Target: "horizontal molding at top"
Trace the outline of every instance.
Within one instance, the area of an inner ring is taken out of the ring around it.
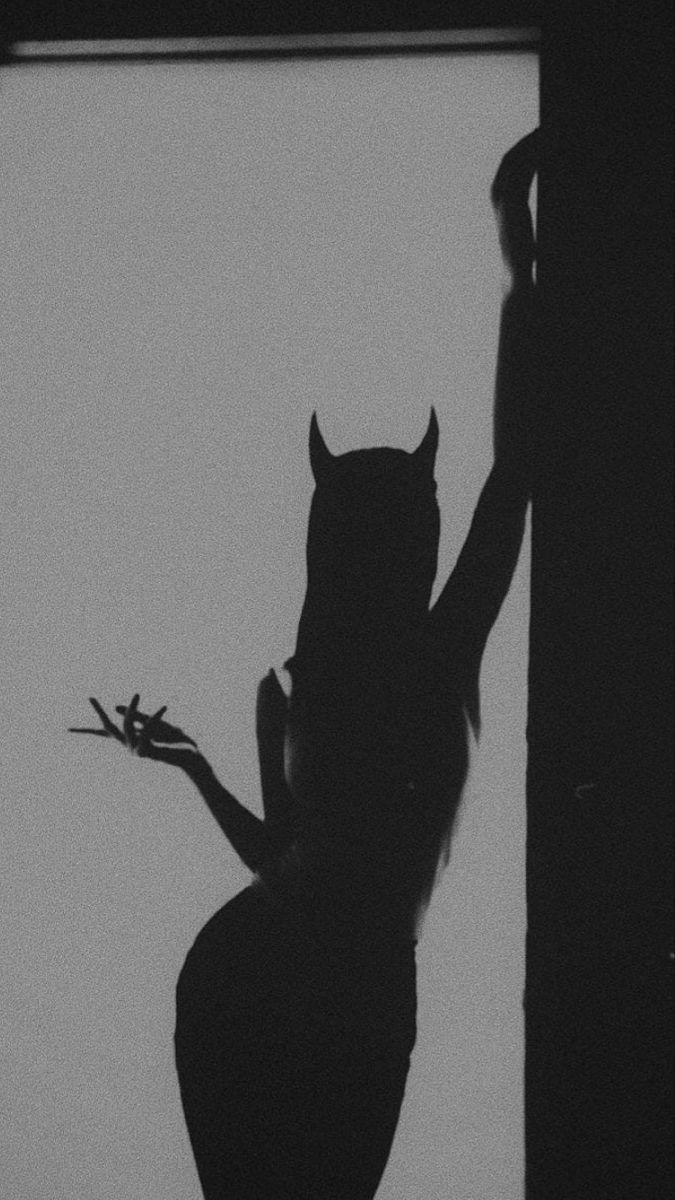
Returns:
[[[11,42],[5,52],[5,64],[15,63],[102,60],[256,57],[413,52],[436,52],[499,50],[537,50],[540,38],[539,28],[532,27],[470,28],[463,29],[290,34],[245,36],[101,39],[26,41]]]

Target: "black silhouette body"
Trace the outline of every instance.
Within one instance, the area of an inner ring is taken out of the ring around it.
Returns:
[[[277,843],[257,866],[259,880],[212,919],[192,948],[179,980],[176,1052],[184,1104],[206,1197],[368,1200],[375,1194],[393,1140],[415,1037],[415,930],[418,910],[431,888],[442,843],[468,767],[464,705],[428,614],[439,527],[433,482],[435,418],[416,456],[393,450],[364,451],[332,459],[312,421],[312,462],[317,481],[308,537],[308,587],[291,668],[293,684],[286,722],[261,749],[277,822]],[[259,707],[285,704],[270,676],[261,687]],[[216,1035],[204,1046],[205,1028]]]
[[[435,412],[416,452],[378,448],[332,455],[312,418],[309,457],[316,484],[309,518],[306,595],[290,670],[292,685],[289,702],[272,671],[258,691],[257,730],[265,821],[258,821],[223,788],[196,747],[172,745],[190,740],[160,718],[139,713],[135,695],[120,732],[94,700],[104,728],[90,731],[126,742],[139,754],[183,767],[196,784],[236,850],[255,873],[254,882],[209,920],[187,956],[177,987],[176,1060],[185,1115],[206,1200],[374,1200],[396,1129],[416,1032],[415,946],[419,923],[445,855],[468,767],[469,729],[479,730],[478,676],[485,643],[508,589],[519,554],[529,493],[529,466],[524,417],[532,373],[534,295],[532,226],[527,200],[535,165],[536,134],[507,154],[492,190],[511,284],[504,302],[495,415],[495,461],[456,567],[432,609],[429,600],[436,572],[440,523],[433,474],[439,435]]]

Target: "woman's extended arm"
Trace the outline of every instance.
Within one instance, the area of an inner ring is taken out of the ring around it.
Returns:
[[[265,823],[249,811],[221,784],[204,756],[197,752],[191,755],[191,760],[182,767],[198,790],[221,829],[240,858],[251,871],[255,871],[278,852],[277,840],[272,836]],[[163,761],[171,761],[154,753],[149,756]]]
[[[161,720],[166,709],[162,708],[153,716],[141,713],[137,709],[139,698],[136,694],[129,706],[118,706],[117,710],[123,717],[123,729],[119,730],[107,715],[101,705],[92,697],[91,702],[102,723],[101,729],[77,728],[68,731],[107,737],[119,741],[137,755],[176,766],[183,770],[196,786],[218,824],[243,862],[250,870],[255,871],[279,851],[278,839],[268,830],[265,823],[251,813],[220,783],[207,760],[198,750],[195,743],[179,730]],[[157,743],[164,743],[188,742],[189,746]]]

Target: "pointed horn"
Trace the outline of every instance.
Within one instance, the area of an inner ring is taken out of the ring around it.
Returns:
[[[321,482],[330,470],[333,462],[334,457],[328,448],[320,431],[316,413],[312,413],[309,441],[309,453],[311,469],[316,483]]]
[[[431,474],[433,474],[439,438],[439,429],[435,409],[432,407],[427,430],[421,443],[413,453],[413,457],[417,463]]]

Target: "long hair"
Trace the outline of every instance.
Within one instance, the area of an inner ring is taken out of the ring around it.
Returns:
[[[468,768],[467,723],[461,700],[452,689],[452,664],[442,662],[430,639],[429,604],[436,570],[440,522],[433,471],[439,431],[434,412],[421,445],[413,452],[384,448],[331,455],[313,418],[310,439],[310,457],[316,485],[310,512],[307,546],[307,591],[290,669],[293,681],[289,717],[290,772],[311,811],[307,819],[326,823],[335,842],[343,839],[381,864],[387,883],[409,908],[427,904],[440,864],[447,860],[452,828]]]

